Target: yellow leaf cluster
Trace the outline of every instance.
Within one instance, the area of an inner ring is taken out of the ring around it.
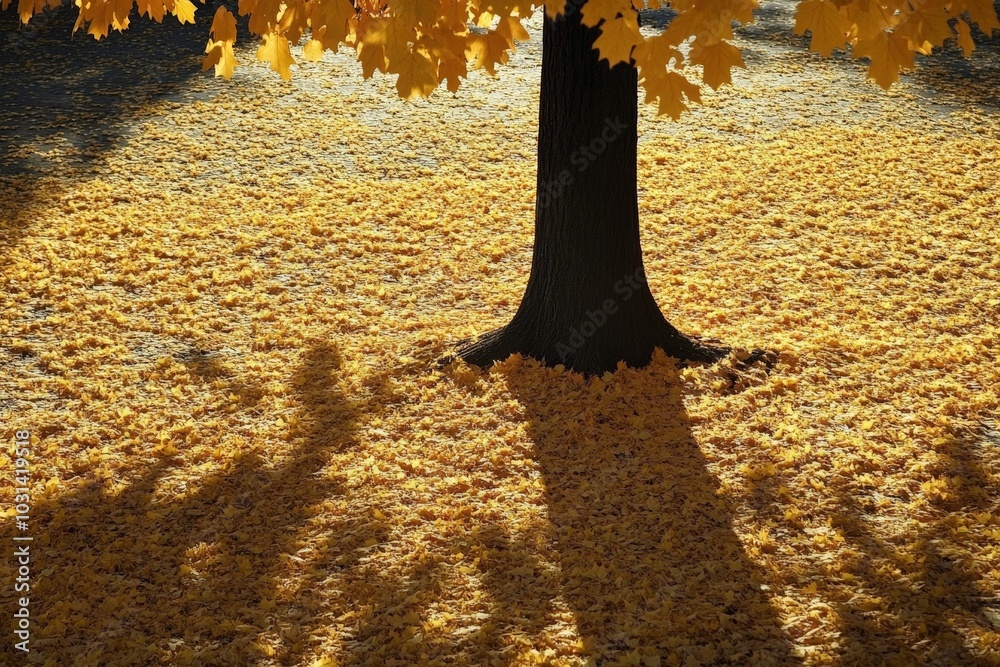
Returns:
[[[827,57],[834,50],[852,44],[854,58],[867,57],[870,62],[868,76],[886,90],[898,80],[900,71],[913,69],[915,53],[930,55],[933,49],[954,38],[968,58],[975,49],[967,19],[974,23],[988,36],[1000,27],[995,7],[989,0],[959,0],[955,2],[940,0],[856,0],[844,3],[831,0],[806,0],[798,6],[794,31],[798,34],[811,33],[811,48]]]
[[[527,0],[288,0],[239,0],[239,14],[249,17],[248,30],[262,38],[256,57],[288,80],[295,61],[290,49],[309,33],[301,55],[314,63],[343,44],[354,48],[366,79],[377,71],[396,76],[396,94],[405,99],[428,96],[442,83],[454,93],[468,73],[468,63],[495,75],[495,66],[506,63],[517,42],[528,38],[522,23],[544,4],[547,15],[553,18],[567,11],[565,0],[538,3]],[[702,81],[714,89],[731,82],[731,69],[744,66],[741,50],[733,45],[733,24],[750,24],[758,0],[673,0],[667,5],[677,14],[660,34],[648,35],[639,30],[638,10],[661,8],[661,0],[587,0],[580,9],[584,25],[601,28],[594,47],[608,64],[633,63],[639,70],[647,101],[675,119],[700,97],[699,86],[682,71],[686,63],[699,66]],[[971,23],[989,36],[1000,26],[992,0],[802,0],[797,6],[794,33],[811,33],[811,48],[825,56],[852,44],[854,57],[870,59],[868,75],[886,90],[899,78],[899,71],[913,69],[915,53],[927,54],[954,38],[967,57],[974,51]],[[172,13],[182,22],[193,22],[195,7],[190,0],[75,0],[80,12],[75,29],[89,24],[88,33],[102,39],[110,29],[125,30],[133,7],[157,21]],[[218,8],[202,68],[215,67],[215,75],[230,78],[234,70],[235,21],[227,8]],[[24,22],[55,0],[19,0],[18,10]],[[0,0],[0,7],[6,8],[13,0]]]
[[[232,77],[236,64],[236,60],[233,48],[237,35],[235,18],[227,8],[220,6],[215,14],[211,30],[211,38],[206,48],[206,56],[203,62],[203,71],[214,65],[216,75],[228,79]]]

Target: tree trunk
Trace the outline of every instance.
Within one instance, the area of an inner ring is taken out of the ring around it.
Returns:
[[[727,351],[695,342],[666,322],[649,289],[642,264],[637,197],[637,70],[624,62],[611,69],[592,47],[599,30],[581,25],[579,6],[569,2],[566,15],[544,22],[540,101],[534,246],[530,277],[519,308],[509,324],[461,348],[457,353],[469,363],[483,366],[517,353],[592,375],[614,370],[620,360],[637,367],[648,363],[656,346],[680,360],[715,361]]]

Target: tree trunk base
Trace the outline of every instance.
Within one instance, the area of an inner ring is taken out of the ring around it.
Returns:
[[[667,355],[683,362],[712,364],[728,356],[731,351],[730,347],[711,343],[681,334],[664,319],[658,331],[650,332],[638,341],[634,335],[624,339],[620,338],[617,346],[620,350],[622,340],[629,340],[628,350],[616,355],[601,354],[598,350],[595,354],[586,354],[582,349],[570,355],[529,335],[518,326],[516,321],[487,333],[474,340],[461,344],[454,355],[469,364],[485,368],[516,354],[536,359],[549,366],[561,364],[568,369],[588,376],[616,371],[619,362],[624,361],[629,367],[643,367],[649,363],[657,347]]]
[[[628,62],[609,67],[592,47],[601,30],[583,25],[580,11],[570,11],[555,20],[545,17],[540,95],[534,243],[531,270],[521,303],[510,324],[459,347],[456,355],[472,365],[487,366],[515,353],[588,375],[614,371],[621,362],[635,368],[647,365],[658,347],[667,355],[688,362],[712,363],[730,354],[729,348],[685,336],[665,319],[651,292],[643,268],[637,193],[638,71]]]

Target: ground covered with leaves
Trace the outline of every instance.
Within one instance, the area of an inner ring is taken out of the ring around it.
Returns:
[[[4,47],[0,173],[0,422],[8,444],[17,428],[33,431],[32,651],[27,661],[47,665],[724,665],[986,665],[1000,662],[1000,221],[996,57],[927,64],[890,95],[862,81],[863,65],[808,55],[801,39],[785,37],[792,18],[780,3],[742,38],[750,70],[677,124],[642,109],[639,170],[646,269],[667,318],[686,332],[780,352],[776,365],[741,367],[736,356],[715,366],[684,368],[668,357],[591,380],[515,356],[486,373],[459,363],[436,366],[457,340],[503,325],[517,306],[530,262],[539,48],[539,27],[499,80],[479,76],[460,92],[410,104],[394,99],[392,81],[359,81],[353,64],[334,55],[285,83],[264,68],[245,67],[228,85],[196,74],[204,31],[139,25],[103,44],[65,40],[72,19],[56,15],[23,32],[3,16]],[[14,561],[2,558],[0,604],[12,610]],[[2,490],[4,535],[13,534],[13,485],[7,472]],[[0,649],[12,661],[11,638]]]

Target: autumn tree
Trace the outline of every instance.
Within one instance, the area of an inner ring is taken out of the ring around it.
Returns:
[[[537,4],[532,0],[240,0],[238,12],[248,18],[248,30],[262,39],[256,55],[287,80],[295,63],[290,47],[306,37],[301,56],[314,61],[344,45],[355,50],[365,78],[378,71],[394,76],[400,97],[429,96],[440,84],[455,92],[471,66],[492,73],[507,60],[517,41],[529,38],[521,23],[544,7],[534,251],[527,289],[510,324],[460,348],[459,354],[471,363],[485,365],[516,352],[591,374],[614,369],[620,361],[637,366],[647,363],[656,347],[682,360],[712,361],[727,352],[724,347],[705,344],[682,334],[664,318],[647,285],[640,244],[636,168],[638,88],[661,112],[676,118],[700,97],[701,81],[714,89],[730,81],[731,68],[744,66],[740,50],[732,44],[734,26],[751,22],[757,0],[553,0]],[[915,53],[928,54],[953,38],[968,56],[973,52],[972,25],[989,36],[1000,27],[992,0],[802,0],[797,6],[795,33],[811,33],[811,48],[828,57],[835,49],[849,49],[855,58],[869,58],[869,77],[888,89],[903,70],[913,68]],[[196,8],[190,0],[74,0],[80,12],[76,25],[99,39],[128,26],[132,9],[159,22],[169,13],[182,22],[192,22]],[[204,67],[228,79],[236,66],[237,20],[226,7],[218,8],[211,27]],[[659,8],[663,3],[677,14],[661,33],[648,37],[639,31],[639,8]],[[19,0],[17,9],[23,21],[63,0]],[[689,77],[687,65],[696,65],[700,82]],[[13,0],[0,0],[5,10]]]

